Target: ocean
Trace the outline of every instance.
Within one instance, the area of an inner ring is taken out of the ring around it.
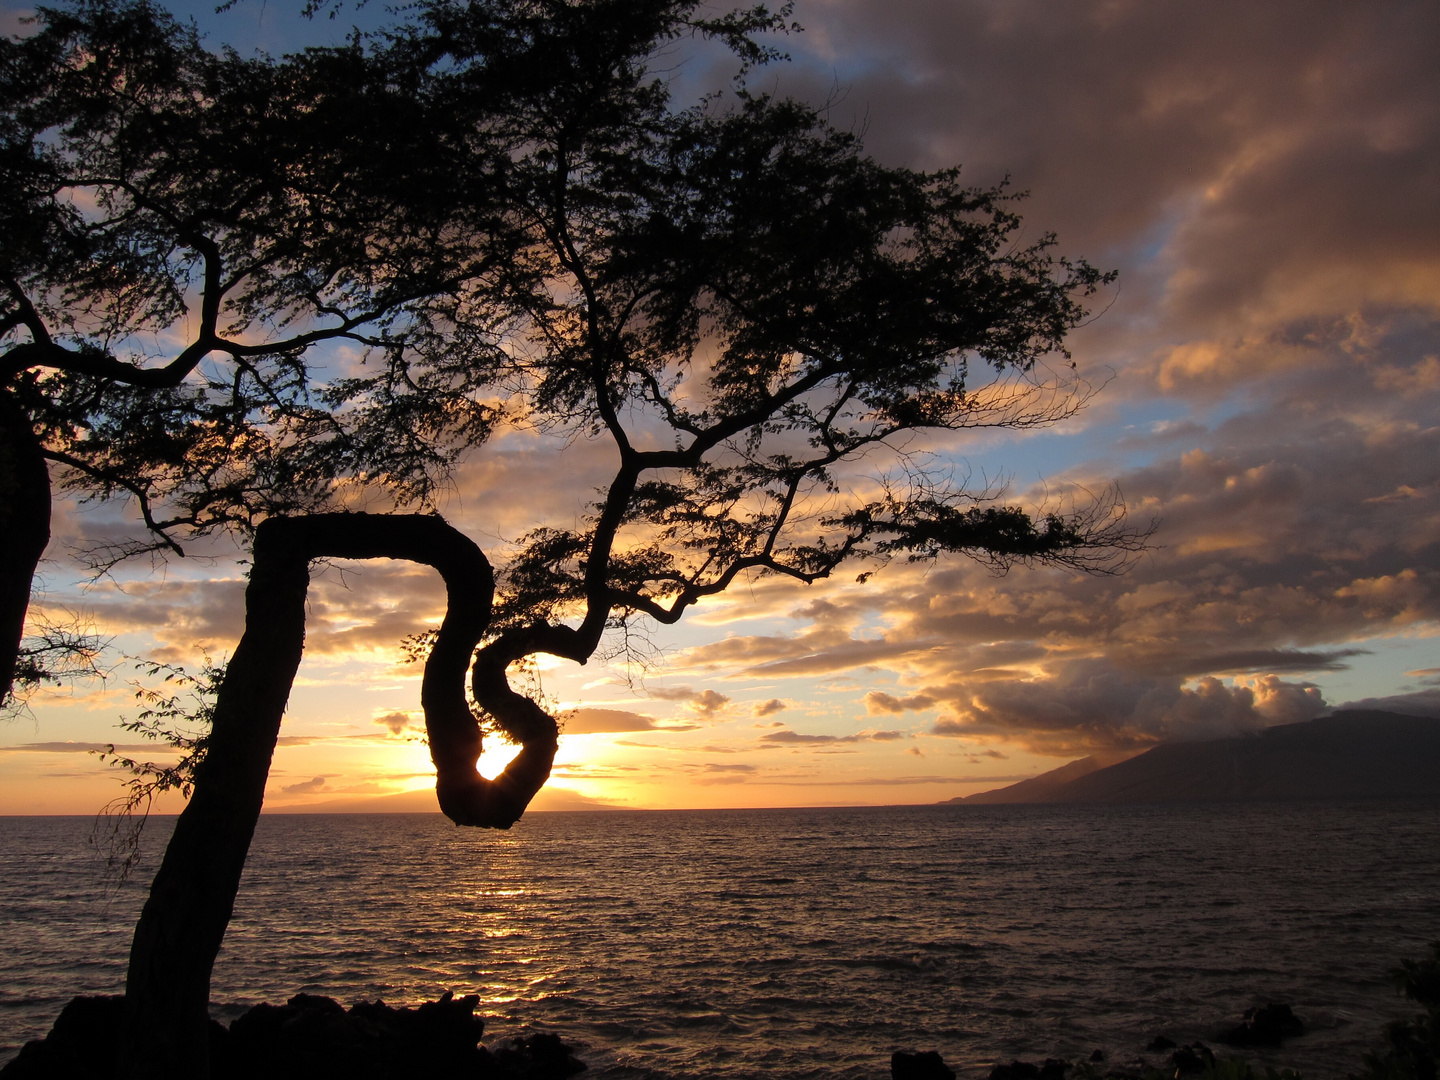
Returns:
[[[1250,1060],[1302,1069],[1308,1080],[1345,1078],[1390,1019],[1412,1011],[1390,986],[1387,970],[1440,937],[1440,803],[1353,802],[1152,807],[929,806],[844,809],[530,814],[509,833],[458,830],[437,815],[278,815],[262,817],[229,934],[214,973],[212,1013],[226,1021],[259,1000],[279,1002],[299,991],[406,1005],[449,991],[479,994],[489,1041],[537,1029],[559,1033],[602,1078],[882,1078],[893,1050],[936,1050],[964,1076],[983,1077],[994,1062],[1105,1053],[1110,1064],[1137,1060],[1153,1036],[1210,1041],[1251,1005],[1289,1002],[1309,1033]],[[115,892],[88,842],[90,818],[0,817],[0,1062],[43,1033],[71,995],[121,992],[131,929],[171,820],[150,822],[147,865]]]

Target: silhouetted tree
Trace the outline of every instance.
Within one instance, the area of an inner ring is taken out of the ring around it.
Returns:
[[[1107,571],[1143,542],[1111,499],[1039,519],[925,467],[926,433],[1049,424],[1073,413],[1087,393],[1068,367],[1044,369],[1106,275],[1054,256],[1051,236],[1020,244],[1011,194],[962,186],[957,170],[923,173],[879,165],[811,107],[746,92],[675,109],[655,58],[682,34],[721,39],[748,65],[771,58],[756,36],[784,24],[762,8],[702,19],[691,0],[425,0],[397,30],[277,62],[210,53],[145,4],[92,3],[42,15],[42,33],[6,48],[6,167],[24,181],[4,309],[15,468],[38,492],[46,456],[87,494],[131,494],[158,542],[226,526],[254,531],[245,631],[222,680],[192,788],[136,931],[127,986],[126,1070],[130,1076],[204,1075],[209,976],[231,912],[286,701],[302,652],[308,566],[315,558],[403,558],[436,567],[448,586],[448,615],[431,640],[421,692],[441,809],[458,824],[509,828],[548,777],[558,739],[556,721],[506,679],[511,666],[541,652],[583,663],[639,617],[666,623],[745,576],[773,574],[813,583],[849,563],[960,552],[998,567],[1033,560]],[[582,524],[566,531],[537,523],[497,571],[476,545],[435,515],[336,513],[345,492],[384,492],[392,506],[425,505],[436,479],[503,421],[552,432],[615,461],[615,472]],[[324,339],[359,343],[366,360],[321,386],[304,359]],[[484,723],[523,747],[493,781],[476,772]],[[141,335],[190,325],[189,344],[161,367],[142,361]],[[882,472],[865,480],[852,471],[867,455]],[[36,92],[23,64],[48,64]]]
[[[83,0],[68,9],[40,8],[33,34],[0,43],[0,295],[0,701],[10,694],[33,574],[49,537],[49,462],[65,487],[83,498],[131,497],[149,534],[90,552],[100,566],[146,550],[183,554],[182,541],[221,529],[248,530],[269,515],[312,511],[335,505],[337,478],[361,476],[399,501],[424,505],[445,449],[482,440],[495,414],[490,406],[446,384],[438,363],[415,379],[380,388],[364,376],[320,386],[310,368],[321,346],[424,349],[450,306],[487,287],[505,256],[504,219],[489,199],[503,191],[490,174],[506,163],[483,118],[464,114],[465,94],[445,93],[446,108],[434,107],[435,81],[377,65],[358,47],[314,51],[282,63],[207,50],[195,33],[147,2]],[[370,390],[385,409],[348,408],[347,392]]]

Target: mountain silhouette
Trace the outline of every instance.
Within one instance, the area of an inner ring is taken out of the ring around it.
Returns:
[[[1112,765],[1092,756],[1010,786],[948,801],[963,804],[1115,804],[1440,796],[1440,719],[1368,710],[1346,710],[1306,722],[1272,727],[1253,734],[1202,742],[1166,743]]]

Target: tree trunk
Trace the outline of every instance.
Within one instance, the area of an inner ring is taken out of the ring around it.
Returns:
[[[458,824],[509,828],[548,776],[557,743],[553,718],[501,777],[487,781],[475,771],[481,747],[480,729],[466,702],[463,681],[475,648],[489,624],[493,594],[492,570],[477,545],[436,516],[330,514],[266,521],[257,531],[246,601],[246,627],[219,689],[206,755],[196,773],[193,794],[178,821],[135,933],[126,988],[126,1025],[122,1043],[123,1076],[148,1080],[208,1077],[208,1010],[210,974],[228,923],[258,816],[284,708],[303,651],[305,598],[310,560],[321,557],[407,559],[436,567],[447,584],[447,613],[425,669],[422,697],[441,807]]]
[[[280,529],[265,524],[257,534],[253,565],[246,593],[246,629],[229,664],[217,699],[206,758],[197,769],[192,797],[180,816],[136,928],[127,976],[125,1029],[122,1039],[123,1074],[134,1078],[208,1077],[208,1010],[210,973],[228,923],[258,814],[282,715],[303,649],[304,602],[308,583],[308,560],[283,543]]]
[[[7,391],[0,389],[0,705],[7,701],[11,694],[35,571],[50,538],[51,492],[48,471],[29,419]]]

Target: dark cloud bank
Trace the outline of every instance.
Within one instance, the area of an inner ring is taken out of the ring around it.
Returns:
[[[878,157],[928,168],[964,162],[966,177],[1028,190],[1026,237],[1055,229],[1065,250],[1122,272],[1103,314],[1073,337],[1080,372],[1109,386],[1076,427],[1047,450],[1016,443],[977,448],[1002,468],[1020,451],[1044,462],[1053,480],[1099,487],[1117,478],[1134,515],[1159,520],[1154,549],[1122,578],[1087,578],[1022,568],[999,580],[963,562],[917,571],[893,567],[866,590],[836,585],[806,596],[797,633],[728,638],[686,658],[694,670],[786,677],[878,670],[898,674],[864,699],[871,716],[909,718],[937,736],[1014,740],[1056,755],[1223,734],[1314,716],[1328,705],[1313,680],[1356,663],[1386,635],[1426,635],[1440,625],[1440,93],[1440,5],[1408,2],[1147,3],[1142,1],[814,0],[796,10],[807,31],[785,42],[795,60],[754,76],[765,88],[831,102],[832,121],[861,130]],[[443,599],[438,578],[395,564],[375,564],[357,581],[329,575],[312,591],[311,651],[385,648],[431,622]],[[158,581],[91,602],[102,619],[189,649],[196,640],[232,640],[240,621],[241,581],[221,585]],[[518,452],[480,456],[459,481],[464,492],[518,492],[513,479],[537,460]],[[633,711],[584,708],[568,720],[572,733],[678,729]],[[710,724],[733,711],[724,693],[683,687],[651,694]],[[1440,712],[1433,673],[1362,704]],[[800,735],[787,729],[763,737],[771,747],[885,738]],[[550,481],[540,485],[562,518],[578,495]],[[765,718],[790,705],[778,697],[743,708]],[[708,782],[733,782],[745,770],[718,768]],[[484,527],[516,530],[506,515]]]
[[[930,168],[960,162],[976,183],[1010,176],[1031,194],[1023,209],[1032,231],[1056,229],[1065,248],[1122,271],[1108,311],[1074,338],[1080,370],[1114,376],[1081,432],[1057,452],[1059,480],[1095,485],[1117,477],[1133,513],[1160,521],[1153,550],[1123,578],[1087,578],[1019,569],[1003,580],[953,562],[923,576],[891,570],[884,595],[841,589],[807,610],[800,634],[730,639],[705,651],[709,664],[770,675],[835,673],[867,665],[900,674],[900,686],[867,696],[871,715],[917,714],[936,735],[1014,739],[1056,754],[1222,735],[1315,716],[1328,706],[1313,680],[1357,663],[1387,635],[1430,635],[1440,619],[1440,125],[1440,7],[1414,3],[1355,3],[917,2],[898,8],[870,0],[836,0],[803,6],[793,66],[775,76],[778,89],[832,101],[832,120],[866,130],[868,147],[884,158]],[[1440,690],[1423,679],[1364,705],[1440,712]],[[853,628],[878,610],[889,618],[885,633],[861,638]]]

